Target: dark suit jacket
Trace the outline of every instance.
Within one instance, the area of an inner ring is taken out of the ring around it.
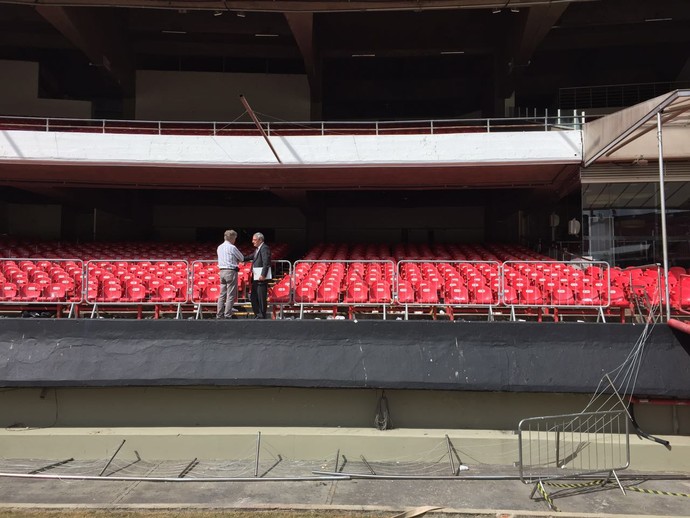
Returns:
[[[252,268],[256,268],[261,267],[262,269],[261,275],[266,276],[271,265],[271,255],[270,248],[264,242],[261,247],[257,249],[255,249],[253,253],[249,255],[244,257],[245,262],[246,261],[252,260]]]

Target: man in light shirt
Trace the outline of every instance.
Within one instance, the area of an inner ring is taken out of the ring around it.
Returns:
[[[226,230],[224,234],[224,242],[218,246],[217,250],[219,273],[221,289],[217,304],[217,319],[223,319],[224,318],[229,319],[233,317],[233,306],[237,296],[239,263],[243,261],[243,255],[234,244],[237,238],[237,232],[233,230]]]

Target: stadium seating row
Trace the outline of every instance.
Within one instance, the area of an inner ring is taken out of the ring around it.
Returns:
[[[178,258],[190,262],[196,260],[214,260],[216,256],[216,248],[219,243],[151,242],[103,242],[81,243],[41,241],[3,237],[0,241],[0,257],[40,258],[94,260],[137,260],[143,258],[151,260],[168,260],[172,258]],[[276,243],[271,246],[273,259],[284,259],[289,251],[289,245],[285,243]],[[237,245],[246,256],[252,251],[251,243],[241,243]]]
[[[590,308],[630,308],[641,300],[648,304],[658,304],[664,300],[662,286],[664,282],[659,268],[610,268],[604,263],[556,262],[522,247],[506,245],[446,245],[434,248],[415,245],[329,245],[316,246],[302,260],[295,262],[294,271],[277,275],[268,300],[275,305],[392,305],[489,307],[494,306]],[[86,261],[60,258],[0,259],[0,302],[8,304],[71,303],[104,304],[215,304],[220,291],[217,267],[214,260],[153,259],[99,259]],[[690,311],[690,271],[677,266],[669,270],[670,305],[677,311]],[[244,263],[238,276],[240,300],[246,300],[251,282],[251,267]],[[395,260],[397,254],[408,254],[419,259]],[[437,248],[442,260],[431,254]]]

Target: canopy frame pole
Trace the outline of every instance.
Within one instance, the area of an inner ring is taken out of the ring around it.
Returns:
[[[668,252],[666,214],[665,187],[663,151],[662,128],[662,121],[661,110],[657,114],[657,133],[659,160],[659,175],[660,197],[661,222],[662,230],[662,248],[663,260],[664,282],[664,302],[666,306],[666,320],[668,321],[671,317],[670,297],[669,288],[669,275]]]

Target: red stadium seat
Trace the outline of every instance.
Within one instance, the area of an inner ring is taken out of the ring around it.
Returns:
[[[202,291],[202,295],[201,302],[217,302],[220,294],[220,287],[217,285],[206,285]]]
[[[458,284],[454,284],[450,285],[446,285],[444,296],[444,303],[451,305],[461,305],[468,304],[470,300],[469,295],[467,288],[462,285]]]
[[[594,306],[598,306],[602,304],[601,299],[599,293],[596,289],[584,288],[577,294],[575,294],[577,298],[577,302],[579,305]]]
[[[542,295],[540,290],[535,287],[529,287],[527,286],[522,288],[519,292],[519,304],[528,305],[539,305],[543,303]]]
[[[624,291],[617,287],[612,286],[609,290],[608,296],[608,300],[609,306],[613,307],[622,308],[626,308],[630,306],[630,303],[627,298]],[[608,302],[605,294],[599,296],[601,296],[604,303]]]
[[[519,297],[517,291],[512,286],[508,286],[504,288],[503,295],[503,302],[506,306],[510,306],[515,305],[519,303]]]
[[[415,302],[414,289],[412,285],[409,281],[404,281],[399,281],[398,291],[396,299],[399,304],[412,304]]]
[[[124,300],[128,302],[140,302],[144,301],[147,297],[147,292],[145,287],[141,284],[135,283],[130,283],[125,288],[125,296]]]
[[[109,284],[103,287],[103,291],[102,302],[120,302],[122,297],[122,290],[119,284]]]
[[[188,286],[186,278],[177,278],[172,284],[175,288],[177,292],[176,295],[176,301],[187,301],[187,288]]]
[[[345,303],[367,303],[369,300],[369,290],[367,286],[364,282],[351,282],[347,287],[344,300]]]
[[[370,287],[370,292],[369,297],[371,302],[376,303],[380,303],[387,304],[392,302],[391,292],[391,288],[389,282],[381,281],[376,283]]]
[[[339,296],[340,295],[338,286],[336,284],[323,282],[316,291],[316,295],[315,302],[322,303],[339,303]]]
[[[61,283],[55,283],[49,285],[45,291],[44,299],[48,301],[54,301],[58,302],[62,301],[66,301],[67,295],[66,285]]]
[[[489,305],[495,302],[492,290],[486,287],[479,286],[481,287],[474,288],[471,294],[471,299],[474,304]]]
[[[91,284],[87,287],[86,298],[87,302],[94,302],[97,300],[98,296],[98,285],[96,284]]]
[[[177,288],[169,284],[163,284],[158,287],[155,296],[151,297],[151,302],[156,302],[171,303],[175,301],[177,297]],[[144,293],[147,291],[142,286]]]
[[[295,303],[308,303],[315,302],[316,298],[316,287],[310,283],[303,283],[296,288],[295,293]]]
[[[10,283],[3,284],[1,289],[0,296],[1,300],[8,301],[14,301],[17,297],[18,292],[18,288],[16,284]]]
[[[269,293],[268,298],[270,302],[275,303],[290,303],[290,288],[289,279],[286,278],[286,282],[282,281],[273,286]]]
[[[549,303],[554,305],[561,306],[570,306],[575,304],[575,298],[572,290],[568,287],[559,287],[551,293]]]
[[[425,304],[436,304],[439,302],[438,293],[436,286],[425,281],[421,281],[418,286],[416,291],[417,295],[416,299],[418,303]]]
[[[24,301],[34,301],[38,300],[41,296],[42,292],[42,286],[38,284],[34,283],[27,283],[20,286],[20,298]]]

